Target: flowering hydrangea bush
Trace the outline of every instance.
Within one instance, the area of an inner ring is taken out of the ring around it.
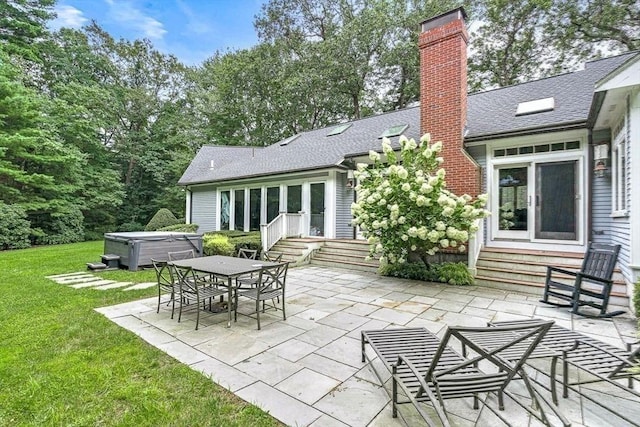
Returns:
[[[354,220],[371,245],[371,255],[380,255],[381,265],[407,262],[410,253],[415,253],[426,262],[426,255],[432,255],[444,248],[455,248],[461,252],[466,250],[466,243],[477,230],[476,220],[490,215],[483,207],[487,199],[486,195],[480,195],[474,200],[468,195],[457,196],[446,189],[445,170],[439,166],[444,162],[439,155],[442,149],[442,142],[430,143],[430,134],[425,134],[418,143],[404,136],[400,137],[401,150],[399,154],[394,151],[388,139],[383,138],[382,149],[387,161],[382,161],[379,153],[372,151],[368,153],[373,165],[359,164],[354,175],[360,181],[357,187],[358,201],[352,204],[351,210]]]

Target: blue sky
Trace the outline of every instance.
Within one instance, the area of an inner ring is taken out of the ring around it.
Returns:
[[[225,51],[251,47],[257,43],[257,35],[253,26],[254,16],[260,12],[261,6],[267,0],[58,0],[55,9],[58,17],[48,25],[54,30],[63,27],[80,28],[94,20],[116,39],[124,38],[130,40],[148,38],[159,51],[173,54],[186,65],[196,65],[214,54],[216,50]]]

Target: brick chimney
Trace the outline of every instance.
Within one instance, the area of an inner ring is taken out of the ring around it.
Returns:
[[[480,192],[480,168],[464,150],[463,141],[467,111],[467,44],[468,36],[465,26],[466,13],[461,7],[423,22],[419,38],[420,58],[420,78],[421,92],[420,97],[421,133],[430,133],[432,142],[443,141],[442,156],[445,160],[443,166],[446,171],[447,188],[457,195],[468,194],[476,197]]]

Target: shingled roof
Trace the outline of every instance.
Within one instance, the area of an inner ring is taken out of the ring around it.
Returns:
[[[303,132],[284,145],[282,141],[264,148],[213,146],[203,146],[197,154],[179,181],[178,185],[190,185],[329,168],[338,166],[347,158],[373,150],[380,151],[381,145],[380,135],[388,128],[398,125],[409,125],[403,135],[418,139],[420,135],[420,107],[412,107],[369,117],[351,122],[352,126],[339,135],[326,136],[335,126]],[[543,130],[566,129],[586,126],[588,119],[596,83],[639,53],[633,52],[587,63],[583,70],[512,86],[468,95],[468,106],[466,142],[539,132]],[[515,115],[518,103],[551,97],[555,99],[555,108],[551,111],[519,116]]]

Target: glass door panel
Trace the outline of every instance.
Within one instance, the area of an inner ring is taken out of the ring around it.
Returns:
[[[325,183],[315,183],[310,185],[310,223],[309,236],[324,236],[325,232],[325,223],[324,219],[325,215]]]
[[[535,238],[542,239],[577,240],[578,213],[577,202],[577,160],[562,162],[536,164],[536,211]]]
[[[497,209],[498,217],[498,233],[503,235],[503,237],[526,238],[529,230],[528,221],[529,214],[528,209],[529,202],[528,169],[527,165],[520,167],[511,167],[498,169],[498,205]]]

